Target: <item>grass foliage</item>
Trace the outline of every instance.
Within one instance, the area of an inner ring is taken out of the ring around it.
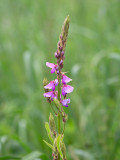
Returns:
[[[75,88],[74,92],[70,95],[71,101],[70,107],[65,109],[69,116],[65,132],[65,142],[67,146],[67,154],[69,160],[120,160],[120,22],[119,18],[120,12],[120,0],[73,0],[75,1],[65,0],[58,1],[52,0],[1,0],[0,3],[0,151],[1,159],[19,159],[23,156],[22,160],[46,160],[51,159],[51,151],[43,141],[47,136],[44,125],[45,121],[48,121],[48,117],[51,110],[49,105],[43,96],[43,78],[54,79],[54,76],[49,74],[50,70],[45,65],[46,61],[55,62],[54,53],[56,51],[59,34],[65,17],[69,14],[71,19],[69,34],[66,51],[66,58],[64,64],[64,71],[67,71],[67,76],[69,76],[74,80],[71,84]]]

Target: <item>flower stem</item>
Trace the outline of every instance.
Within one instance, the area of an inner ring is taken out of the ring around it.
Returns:
[[[58,113],[58,134],[60,134],[60,113]],[[60,160],[60,154],[58,152],[58,160]]]
[[[60,102],[60,98],[61,88],[61,75],[58,75],[58,83],[59,81],[58,86],[58,99]]]
[[[63,125],[63,130],[62,134],[64,135],[65,127],[65,122]]]
[[[61,75],[58,75],[58,83],[59,81],[58,86],[58,99],[60,102],[60,98],[61,88]],[[57,118],[58,122],[58,134],[62,133],[61,132],[60,121],[60,113],[58,111],[58,120]],[[60,154],[58,152],[58,160],[60,160]]]

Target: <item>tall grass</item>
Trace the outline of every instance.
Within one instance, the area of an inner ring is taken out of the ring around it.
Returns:
[[[74,86],[75,90],[70,96],[72,102],[69,108],[64,109],[69,113],[69,118],[65,133],[65,140],[68,147],[67,150],[69,160],[119,160],[120,156],[120,69],[120,37],[119,39],[120,27],[119,19],[120,11],[119,7],[120,1],[118,0],[86,0],[62,1],[49,0],[51,1],[39,0],[34,1],[26,0],[17,1],[15,0],[1,0],[0,3],[0,155],[5,156],[22,157],[26,160],[45,159],[51,159],[51,153],[42,140],[46,135],[44,127],[44,122],[46,121],[50,111],[51,111],[49,105],[47,105],[43,96],[43,88],[42,81],[44,77],[48,77],[48,71],[45,66],[45,61],[54,61],[53,54],[57,47],[56,45],[63,20],[69,14],[71,18],[70,31],[66,51],[66,58],[64,68],[65,71],[70,71],[66,74],[73,79],[72,85]],[[9,157],[5,159],[10,159]]]

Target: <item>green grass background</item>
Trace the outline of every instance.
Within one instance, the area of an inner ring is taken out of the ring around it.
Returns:
[[[50,107],[43,96],[43,86],[42,81],[45,76],[50,80],[54,79],[55,75],[50,75],[50,69],[45,66],[46,61],[55,63],[54,53],[57,48],[57,44],[62,25],[65,18],[69,13],[71,21],[65,56],[64,67],[63,71],[67,72],[67,75],[74,80],[70,84],[74,86],[74,92],[69,95],[71,102],[68,108],[64,109],[69,114],[69,119],[66,126],[65,135],[64,139],[67,147],[67,156],[69,160],[120,160],[120,0],[38,0],[0,0],[0,156],[4,156],[4,159],[10,159],[9,156],[18,157],[24,157],[23,160],[48,160],[52,159],[51,154],[51,150],[44,144],[43,139],[48,140],[44,125],[45,121],[48,121],[49,114],[51,111]]]

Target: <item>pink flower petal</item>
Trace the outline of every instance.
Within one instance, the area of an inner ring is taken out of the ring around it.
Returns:
[[[56,86],[58,85],[58,80],[56,79],[54,80],[53,80],[48,84],[45,86],[43,87],[46,89],[52,89],[52,91],[54,91]]]
[[[54,68],[51,69],[51,74],[53,74],[56,70],[55,66]]]
[[[64,96],[68,93],[71,93],[74,89],[72,86],[68,85],[63,85],[62,91],[62,95]]]
[[[71,93],[74,89],[72,86],[68,85],[65,87],[64,88],[65,92],[67,93]]]
[[[45,98],[46,97],[51,97],[53,94],[52,90],[51,92],[48,92],[43,94]]]
[[[53,102],[53,98],[57,98],[57,96],[58,92],[56,91],[51,91],[43,94],[45,98],[46,97],[50,97]]]
[[[62,78],[62,83],[65,84],[73,80],[71,79],[65,75],[63,73]]]
[[[51,82],[43,88],[48,89],[52,89],[54,91],[55,90],[55,86],[53,81],[51,81]]]
[[[55,98],[57,99],[57,91],[54,91],[51,97],[52,102],[54,97]]]
[[[65,99],[61,101],[62,105],[66,107],[68,107],[68,103],[70,103],[70,99]]]
[[[67,93],[66,94],[63,87],[62,89],[62,94],[64,97]]]
[[[55,64],[47,62],[46,61],[46,66],[50,68],[54,68],[55,66]]]

